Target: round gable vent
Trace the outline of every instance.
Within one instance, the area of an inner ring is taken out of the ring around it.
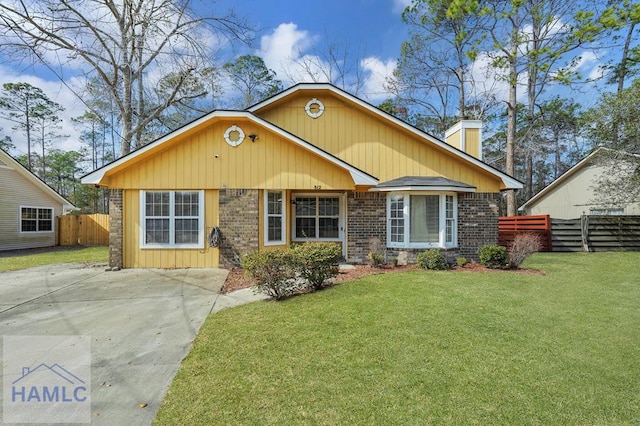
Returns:
[[[235,147],[239,145],[244,141],[245,135],[242,129],[236,125],[232,125],[225,131],[224,136],[225,141],[231,146]]]
[[[323,113],[325,109],[324,105],[321,101],[316,98],[313,98],[306,103],[305,110],[307,115],[314,119],[320,117]]]

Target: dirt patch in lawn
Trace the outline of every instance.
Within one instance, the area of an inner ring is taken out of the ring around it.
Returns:
[[[394,267],[390,265],[386,265],[382,267],[373,267],[369,265],[356,265],[352,268],[341,270],[337,276],[335,282],[340,283],[346,282],[372,275],[391,273],[406,272],[420,269],[416,264],[401,266]],[[486,268],[485,266],[475,263],[469,263],[462,267],[456,266],[450,270],[454,272],[473,273],[508,273],[524,275],[547,275],[544,271],[532,269],[515,269],[499,270]],[[235,268],[230,271],[224,284],[221,290],[222,294],[237,290],[250,287],[252,284],[250,278],[245,275],[244,269],[240,268]]]

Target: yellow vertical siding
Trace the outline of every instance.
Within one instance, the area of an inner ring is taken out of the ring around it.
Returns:
[[[206,242],[206,235],[204,246],[200,249],[140,249],[140,190],[125,190],[124,195],[124,215],[123,220],[125,240],[124,245],[124,266],[128,268],[215,268],[219,266],[219,250],[215,248],[210,248]],[[218,225],[218,217],[219,195],[217,190],[206,190],[205,195],[205,227],[207,233],[212,226]]]
[[[348,171],[305,149],[249,121],[229,120],[217,121],[181,139],[167,142],[135,164],[115,172],[107,178],[107,186],[128,189],[202,189],[206,188],[309,189],[319,186],[323,189],[354,189],[354,183]],[[254,143],[248,137],[237,147],[230,146],[223,138],[225,130],[232,125],[239,125],[246,135],[257,133],[258,137]]]
[[[480,131],[479,129],[471,128],[467,128],[465,136],[466,152],[471,155],[477,158],[480,158],[480,141],[479,137]]]
[[[378,178],[381,182],[405,176],[442,176],[474,185],[479,192],[499,192],[501,182],[499,178],[483,169],[465,161],[446,151],[417,137],[407,130],[383,119],[367,110],[357,105],[337,97],[328,91],[310,91],[293,95],[276,104],[267,106],[256,113],[263,118],[293,133],[364,171]],[[304,106],[314,96],[325,104],[324,114],[314,120],[305,113]]]

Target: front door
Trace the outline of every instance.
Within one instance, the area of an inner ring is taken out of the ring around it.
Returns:
[[[293,211],[292,232],[292,240],[297,242],[310,241],[325,241],[340,242],[342,246],[343,255],[346,255],[345,233],[345,195],[332,193],[294,193],[292,196],[292,201],[294,205]]]

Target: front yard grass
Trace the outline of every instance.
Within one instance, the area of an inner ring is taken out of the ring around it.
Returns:
[[[57,247],[50,250],[42,250],[40,249],[15,251],[10,253],[4,253],[0,252],[0,272],[5,272],[52,264],[67,263],[103,263],[108,261],[108,247],[101,246],[99,247],[75,247],[65,248]]]
[[[154,424],[350,424],[520,424],[640,424],[640,253],[578,253],[574,254],[535,254],[523,267],[543,269],[548,275],[525,275],[502,272],[479,273],[418,271],[406,273],[376,275],[282,302],[259,302],[223,311],[208,318],[166,396]]]

